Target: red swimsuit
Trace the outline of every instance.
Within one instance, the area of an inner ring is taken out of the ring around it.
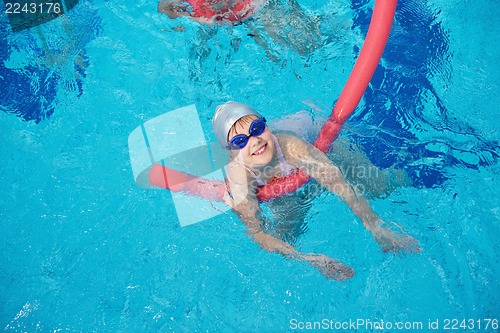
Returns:
[[[220,10],[214,10],[212,5],[208,3],[204,0],[186,0],[191,6],[193,8],[190,14],[190,16],[210,19],[214,19],[218,21],[224,21],[239,22],[243,20],[254,13],[255,7],[256,6],[251,3],[255,0],[243,0],[237,3],[234,7],[230,8],[226,7]]]

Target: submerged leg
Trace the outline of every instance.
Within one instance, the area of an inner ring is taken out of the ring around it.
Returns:
[[[295,0],[270,0],[266,6],[255,17],[253,21],[258,33],[259,39],[258,44],[267,46],[266,53],[270,53],[270,45],[276,43],[292,49],[301,55],[306,56],[320,46],[321,33],[319,27],[319,20],[316,16],[306,15]],[[259,32],[263,30],[266,34]],[[265,41],[267,37],[270,41]]]
[[[370,198],[377,198],[386,197],[392,193],[397,188],[412,185],[405,170],[395,169],[396,168],[381,169],[375,166],[369,159],[364,152],[346,138],[340,137],[333,143],[331,151],[328,156],[336,166],[338,166],[346,180],[357,188],[358,191]]]
[[[267,204],[273,215],[273,220],[272,225],[267,226],[268,231],[278,238],[291,244],[296,243],[297,239],[308,230],[306,219],[313,200],[322,192],[325,191],[317,184],[312,182],[292,194],[280,197],[268,203]]]

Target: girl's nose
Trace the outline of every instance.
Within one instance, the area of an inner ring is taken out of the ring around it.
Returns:
[[[253,136],[249,138],[249,146],[253,146],[252,147],[256,145],[261,144],[259,143],[263,140],[258,136]]]

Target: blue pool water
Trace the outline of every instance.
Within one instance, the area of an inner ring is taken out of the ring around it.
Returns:
[[[282,21],[276,39],[264,31],[261,17],[252,22],[269,46],[268,52],[247,35],[255,31],[248,25],[210,29],[185,20],[172,21],[156,12],[156,2],[80,1],[67,15],[28,30],[12,33],[6,15],[0,15],[0,124],[2,171],[0,175],[0,327],[7,332],[274,332],[300,331],[308,323],[332,320],[338,323],[360,320],[375,322],[423,323],[405,331],[445,331],[446,320],[474,319],[467,332],[494,332],[499,330],[489,319],[500,319],[500,268],[499,133],[498,129],[499,47],[498,42],[500,6],[494,1],[399,0],[395,23],[384,55],[365,96],[342,132],[364,150],[373,163],[381,168],[406,168],[413,185],[398,189],[387,197],[371,201],[374,209],[384,220],[396,222],[421,243],[422,253],[410,255],[383,254],[369,233],[336,196],[323,194],[314,201],[306,217],[308,229],[296,242],[301,251],[325,253],[355,268],[355,278],[343,283],[327,280],[310,266],[262,251],[244,233],[245,229],[234,214],[228,213],[188,227],[180,228],[169,192],[140,189],[133,180],[127,144],[128,134],[143,122],[173,109],[196,103],[207,141],[215,141],[209,124],[215,105],[230,98],[251,103],[272,121],[305,109],[319,118],[326,115],[341,91],[362,44],[373,8],[373,1],[299,1],[304,14],[297,14],[286,3],[283,8],[293,19]],[[358,331],[391,332],[399,330],[360,326]],[[301,47],[309,42],[317,46],[313,50]]]

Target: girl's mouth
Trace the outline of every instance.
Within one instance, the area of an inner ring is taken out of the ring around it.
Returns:
[[[258,156],[264,154],[267,150],[267,143],[261,147],[252,154],[253,155]]]

